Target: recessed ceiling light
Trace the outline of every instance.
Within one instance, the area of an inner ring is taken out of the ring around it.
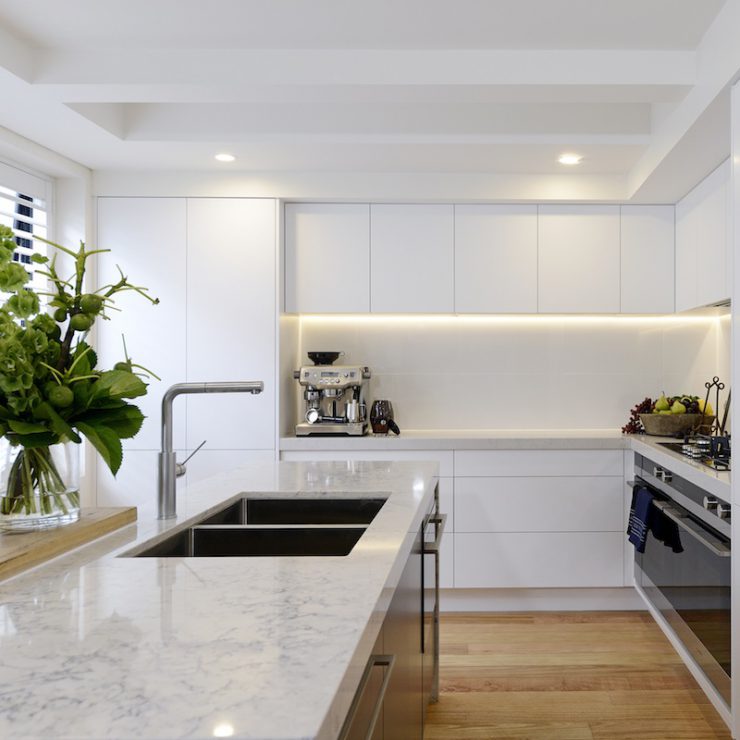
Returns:
[[[564,153],[558,158],[558,162],[564,165],[577,165],[582,161],[583,157],[579,155],[571,153]]]
[[[220,153],[215,155],[215,159],[220,162],[231,162],[235,161],[236,157],[234,155],[226,153]]]

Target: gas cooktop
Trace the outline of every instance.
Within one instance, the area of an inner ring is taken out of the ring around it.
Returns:
[[[669,442],[662,442],[658,444],[698,462],[716,471],[726,472],[731,470],[731,445],[729,436],[716,437],[702,436],[685,437],[683,441]]]

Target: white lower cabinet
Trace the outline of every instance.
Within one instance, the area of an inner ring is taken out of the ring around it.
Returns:
[[[624,455],[622,450],[561,450],[355,451],[283,451],[281,460],[315,460],[434,461],[440,464],[440,511],[448,516],[442,541],[440,584],[442,588],[470,589],[503,588],[598,588],[621,587],[628,584],[630,569],[626,567],[625,528]]]
[[[559,587],[623,587],[623,532],[509,532],[505,533],[455,533],[455,588],[536,588]]]
[[[624,586],[624,545],[623,453],[619,450],[499,450],[493,451],[460,451],[455,453],[454,583],[456,588],[619,587]]]

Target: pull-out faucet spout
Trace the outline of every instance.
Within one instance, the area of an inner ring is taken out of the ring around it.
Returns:
[[[244,393],[259,394],[264,390],[264,384],[260,381],[237,381],[233,382],[181,383],[173,385],[165,392],[162,402],[161,450],[159,454],[158,479],[158,519],[176,518],[176,486],[177,469],[176,454],[173,450],[173,402],[176,397],[183,394],[224,393]]]

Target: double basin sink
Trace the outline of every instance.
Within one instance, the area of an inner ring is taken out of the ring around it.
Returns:
[[[128,557],[239,557],[280,556],[343,556],[349,554],[385,502],[386,498],[273,498],[243,497],[188,527],[177,531],[152,545],[137,548],[124,555]]]

